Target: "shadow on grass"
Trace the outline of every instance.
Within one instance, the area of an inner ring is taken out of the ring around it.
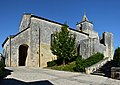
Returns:
[[[0,85],[54,85],[52,83],[47,80],[41,81],[28,82],[24,82],[19,80],[13,79],[1,79],[0,81]]]

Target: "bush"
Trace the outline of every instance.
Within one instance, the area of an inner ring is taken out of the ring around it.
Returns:
[[[86,64],[86,67],[88,67],[94,64],[95,64],[104,58],[104,55],[98,52],[99,53],[94,54],[90,57],[85,60]]]
[[[75,64],[76,65],[74,69],[76,71],[80,72],[84,72],[86,67],[88,67],[95,64],[104,58],[104,55],[100,53],[95,53],[97,54],[94,54],[90,57],[84,60],[78,59],[77,60]]]
[[[117,66],[120,66],[120,47],[118,47],[115,51],[113,59],[117,64]]]
[[[55,60],[53,61],[51,61],[47,62],[47,67],[51,67],[57,65]]]
[[[62,59],[58,59],[56,60],[55,60],[47,62],[47,67],[50,67],[58,65],[62,65],[63,60]],[[68,62],[69,61],[65,62],[68,63]]]
[[[74,69],[73,69],[75,66],[75,62],[71,62],[71,63],[65,65],[55,66],[49,68],[56,70],[69,71],[74,72]]]
[[[4,70],[4,64],[1,60],[0,62],[0,78],[3,74]]]
[[[72,60],[73,62],[66,64],[68,65],[62,66],[64,65],[58,66],[56,65],[61,65],[59,64],[63,61],[60,59],[48,62],[47,63],[48,67],[50,67],[52,69],[58,70],[71,71],[84,72],[85,72],[85,68],[97,63],[98,62],[104,58],[104,55],[100,53],[97,53],[95,54],[90,57],[86,59],[82,59],[82,57],[81,56],[77,56]]]
[[[76,56],[75,61],[77,61],[82,60],[82,56],[81,55],[77,55],[79,56]]]
[[[75,64],[75,67],[73,69],[78,72],[84,72],[85,71],[85,67],[84,63],[85,65],[84,60],[79,60],[78,58]]]

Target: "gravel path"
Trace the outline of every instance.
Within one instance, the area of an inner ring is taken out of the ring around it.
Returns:
[[[88,75],[80,73],[60,71],[53,70],[47,69],[28,67],[7,67],[5,68],[14,71],[9,75],[3,79],[1,80],[0,81],[0,85],[29,85],[27,84],[32,85],[120,85],[120,80],[116,80],[105,77],[94,75]]]

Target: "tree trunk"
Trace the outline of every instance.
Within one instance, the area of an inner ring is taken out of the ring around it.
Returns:
[[[65,59],[63,59],[63,66],[65,66]]]

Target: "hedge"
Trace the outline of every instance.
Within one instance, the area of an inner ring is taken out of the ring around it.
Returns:
[[[84,60],[85,59],[82,60],[78,59],[75,64],[77,65],[75,67],[74,70],[80,72],[84,72],[86,67],[88,67],[95,64],[104,58],[104,55],[98,52],[99,53],[94,54],[90,57]]]

